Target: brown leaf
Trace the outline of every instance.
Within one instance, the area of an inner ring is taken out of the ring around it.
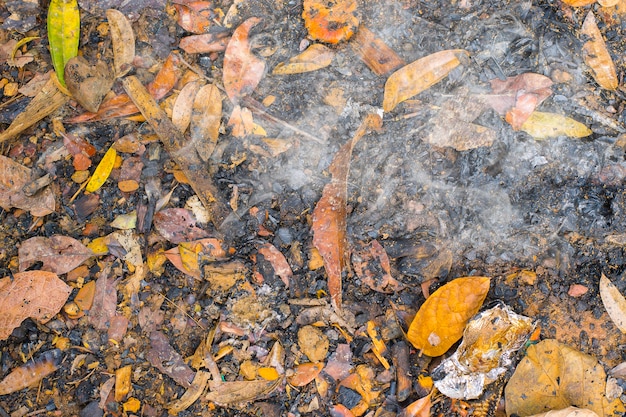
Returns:
[[[23,188],[33,180],[30,169],[17,163],[10,158],[0,155],[0,207],[6,210],[16,207],[29,211],[34,216],[44,216],[55,211],[55,205],[56,205],[54,193],[50,187],[45,188],[33,196],[29,196],[24,192]]]
[[[405,61],[396,54],[390,47],[386,45],[384,41],[366,27],[361,26],[355,38],[350,44],[361,60],[377,75],[385,75],[405,65]]]
[[[186,2],[186,4],[173,4],[178,14],[177,23],[184,29],[189,32],[200,34],[206,33],[212,24],[212,20],[217,17],[213,10],[213,3],[206,1],[195,1],[191,2]]]
[[[402,412],[398,414],[398,417],[429,417],[431,409],[432,404],[431,399],[431,394],[426,396],[415,401],[407,406]]]
[[[167,405],[168,411],[170,415],[176,415],[191,406],[201,395],[204,391],[208,383],[211,376],[210,372],[201,371],[197,371],[191,385],[183,395],[177,400]]]
[[[600,416],[605,417],[621,415],[625,411],[624,406],[618,397],[611,404],[605,396],[606,384],[606,374],[601,364],[593,357],[576,350],[553,339],[547,339],[529,347],[526,356],[522,359],[505,388],[506,408],[508,415],[515,414],[522,416],[527,416],[555,409],[563,409],[571,405],[592,410]]]
[[[230,406],[239,404],[243,404],[269,396],[282,382],[282,377],[272,381],[263,380],[245,381],[239,381],[225,382],[221,383],[205,396],[205,401],[211,401],[221,406]]]
[[[68,272],[77,267],[87,260],[94,256],[93,252],[79,241],[71,237],[58,235],[54,235],[49,238],[37,236],[29,239],[21,243],[18,251],[20,271],[24,271],[36,262],[40,261],[44,265],[40,268],[45,271],[50,271],[60,275]]]
[[[192,54],[219,52],[225,51],[230,39],[226,34],[226,32],[222,32],[218,33],[210,33],[198,35],[194,35],[185,37],[180,40],[179,47],[187,53]]]
[[[223,79],[224,87],[229,98],[235,103],[239,101],[242,97],[251,93],[257,86],[264,74],[265,68],[265,62],[252,53],[248,38],[250,30],[255,26],[261,22],[261,18],[253,17],[243,22],[234,32],[228,45],[225,52],[223,68]]]
[[[114,78],[107,64],[101,60],[92,66],[82,55],[69,59],[65,67],[65,81],[68,89],[74,98],[82,107],[91,112],[97,112],[104,98],[111,90],[114,80]]]
[[[172,109],[172,123],[184,134],[189,126],[191,119],[192,111],[195,98],[198,91],[202,86],[203,83],[199,80],[195,80],[186,84],[179,93]]]
[[[0,278],[0,340],[5,340],[11,335],[12,331],[20,325],[22,321],[29,317],[39,321],[45,323],[58,313],[68,299],[71,290],[55,273],[44,271],[28,271],[14,274],[10,277]]]
[[[608,51],[604,40],[597,26],[595,16],[590,10],[583,23],[581,33],[590,39],[583,44],[583,57],[586,64],[590,67],[593,76],[596,81],[603,89],[614,90],[618,87],[618,82],[615,65]]]
[[[114,277],[108,277],[111,273],[111,265],[107,265],[99,274],[96,285],[92,306],[87,315],[89,322],[98,330],[108,330],[110,319],[115,316],[117,304],[117,293],[116,289],[117,279]]]
[[[196,226],[196,219],[192,212],[183,208],[168,208],[160,211],[154,215],[153,222],[154,228],[165,238],[169,241],[176,244],[187,241],[191,241],[208,237],[208,233],[204,230]]]
[[[61,362],[62,356],[62,352],[58,349],[54,349],[43,353],[40,357],[23,365],[16,368],[0,382],[0,395],[5,395],[22,390],[22,389],[37,385],[41,380],[52,373],[57,370]]]
[[[222,98],[217,87],[212,84],[204,85],[197,93],[193,105],[190,124],[190,140],[193,142],[198,154],[203,161],[207,162],[212,154],[217,144],[222,112]]]
[[[333,160],[329,168],[332,177],[331,182],[324,187],[322,195],[313,212],[312,228],[314,236],[313,243],[324,260],[324,265],[328,279],[328,287],[332,305],[336,309],[341,309],[342,293],[341,273],[349,264],[349,254],[347,249],[346,226],[347,182],[351,155],[354,145],[371,129],[379,129],[382,125],[382,120],[378,115],[370,114],[365,118],[354,137],[340,148]]]
[[[124,76],[131,70],[133,61],[135,56],[135,36],[130,22],[122,12],[114,9],[108,9],[106,12],[107,20],[109,24],[114,56],[114,62],[115,76],[120,77]]]
[[[619,329],[624,333],[626,333],[626,300],[617,287],[602,273],[599,286],[602,302],[609,316],[618,329]]]
[[[455,279],[436,290],[422,305],[412,322],[407,332],[407,337],[410,342],[425,355],[434,357],[443,355],[449,348],[461,338],[466,325],[470,318],[476,314],[482,305],[490,286],[490,279],[486,277],[464,277]]]
[[[383,293],[391,293],[403,290],[406,287],[401,283],[391,276],[390,260],[385,251],[378,241],[373,240],[360,251],[355,252],[352,257],[352,264],[357,275],[361,280],[365,284],[375,291]]]
[[[274,270],[274,275],[279,276],[287,288],[289,288],[289,282],[293,274],[292,270],[284,256],[276,247],[269,243],[265,243],[258,251],[265,259],[270,262]]]
[[[195,373],[185,362],[182,356],[172,348],[166,336],[159,331],[155,331],[150,334],[150,349],[146,355],[146,357],[151,364],[185,388],[189,388],[194,377]]]
[[[422,92],[443,79],[469,55],[467,51],[458,49],[456,50],[445,50],[437,52],[417,60],[401,68],[392,74],[386,81],[384,92],[383,108],[385,112],[391,111],[400,103]]]
[[[285,63],[279,63],[272,72],[274,74],[278,74],[282,75],[303,73],[317,70],[326,67],[330,65],[335,54],[335,52],[329,48],[321,44],[313,44],[301,53],[289,59],[289,61]]]

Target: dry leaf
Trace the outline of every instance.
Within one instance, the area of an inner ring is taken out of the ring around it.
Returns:
[[[247,403],[253,401],[266,397],[280,385],[282,378],[272,381],[263,380],[222,382],[204,397],[206,401],[211,401],[221,406],[230,406]]]
[[[313,39],[332,44],[338,43],[342,41],[350,39],[358,27],[359,21],[355,14],[357,8],[357,4],[356,0],[338,0],[334,1],[314,0],[305,0],[303,4],[303,12],[302,16],[309,35]]]
[[[43,323],[47,322],[58,313],[68,299],[71,290],[55,273],[44,271],[29,271],[16,273],[11,277],[0,278],[0,340],[6,340],[15,328],[19,327],[22,321],[30,317]]]
[[[278,74],[282,75],[303,73],[317,70],[329,66],[336,52],[321,44],[313,44],[300,54],[293,57],[286,63],[279,63],[272,72],[274,74]]]
[[[153,225],[160,235],[169,241],[176,244],[187,241],[191,241],[208,237],[208,233],[204,230],[196,226],[196,219],[191,211],[183,208],[168,208],[160,211],[153,216]]]
[[[208,383],[211,376],[211,372],[201,371],[197,371],[195,376],[190,386],[180,398],[167,405],[168,411],[170,415],[176,415],[191,406],[201,395],[204,391]]]
[[[43,262],[41,269],[45,271],[50,271],[60,275],[69,272],[80,265],[87,260],[94,256],[93,252],[79,241],[73,238],[66,236],[54,235],[49,238],[39,236],[31,238],[23,242],[18,249],[19,263],[19,267],[20,271],[24,271],[37,262]]]
[[[352,257],[352,262],[355,272],[362,282],[375,291],[388,294],[400,291],[405,288],[404,284],[396,280],[391,274],[390,259],[382,246],[377,240],[372,240],[369,244],[363,247],[363,250],[355,252]]]
[[[0,383],[0,395],[6,395],[32,386],[36,386],[41,380],[58,369],[62,359],[62,352],[58,349],[54,349],[43,353],[40,357],[21,366],[10,372]]]
[[[429,417],[432,404],[431,398],[431,394],[426,396],[415,401],[407,406],[402,412],[398,414],[398,417]]]
[[[582,7],[590,5],[596,2],[596,0],[563,0],[563,3],[573,7]]]
[[[177,23],[184,29],[189,32],[200,34],[206,33],[212,24],[212,20],[216,18],[217,16],[213,9],[213,3],[206,1],[192,1],[190,2],[185,2],[175,3],[174,6],[178,14]]]
[[[177,97],[172,110],[172,123],[184,134],[190,124],[194,100],[198,91],[202,85],[202,81],[198,80],[193,81],[188,83],[182,88]]]
[[[133,61],[135,57],[135,38],[131,23],[122,12],[114,9],[108,9],[106,12],[107,19],[109,24],[112,43],[114,56],[114,68],[116,77],[121,77],[125,75],[131,70]]]
[[[186,364],[182,356],[172,348],[166,336],[162,333],[158,331],[153,331],[150,335],[150,349],[146,355],[149,362],[163,373],[167,375],[180,385],[186,388],[190,387],[196,373]]]
[[[352,150],[356,143],[371,129],[379,129],[382,125],[382,120],[378,115],[370,114],[364,120],[353,138],[341,147],[335,156],[329,168],[332,177],[331,182],[324,187],[322,195],[313,212],[312,227],[314,236],[313,243],[324,260],[324,265],[328,279],[328,287],[332,305],[336,309],[341,309],[342,295],[341,273],[349,264],[349,254],[347,249],[346,226],[347,181]]]
[[[128,365],[121,368],[118,368],[115,372],[115,401],[120,402],[130,393],[131,387],[131,380],[132,366]]]
[[[201,280],[202,275],[199,264],[200,255],[210,259],[221,259],[226,257],[226,253],[221,246],[221,241],[213,237],[190,242],[181,242],[178,246],[165,251],[164,253],[168,260],[178,269],[182,272]]]
[[[469,56],[468,51],[458,49],[440,51],[417,60],[401,68],[392,74],[386,81],[384,93],[383,108],[385,112],[391,111],[400,103],[414,96],[427,89],[441,80],[449,74],[449,72],[461,64],[461,60]]]
[[[65,79],[67,88],[78,103],[87,110],[91,112],[97,112],[101,104],[105,97],[111,90],[114,80],[108,66],[105,62],[100,61],[92,66],[83,56],[77,56],[68,61],[65,68]]]
[[[96,285],[96,281],[89,281],[79,290],[74,299],[74,301],[82,312],[90,310],[93,304],[95,293]]]
[[[575,407],[569,407],[564,409],[558,410],[553,410],[546,413],[537,414],[529,417],[600,417],[595,412],[587,409],[582,409]]]
[[[115,316],[117,304],[117,293],[116,289],[117,279],[114,277],[108,277],[111,273],[111,265],[107,265],[99,274],[96,284],[92,306],[87,315],[89,323],[93,325],[98,330],[108,330],[110,319]]]
[[[591,68],[593,77],[602,88],[610,90],[615,90],[618,86],[618,82],[615,65],[608,51],[604,40],[597,26],[595,17],[592,11],[589,11],[583,23],[581,33],[590,39],[583,44],[583,57],[586,64]]]
[[[225,51],[230,39],[227,35],[227,32],[221,32],[217,33],[210,33],[198,35],[194,35],[185,37],[180,40],[179,47],[187,53],[192,54],[219,52]]]
[[[237,103],[242,97],[251,93],[257,86],[264,74],[265,68],[265,62],[252,53],[248,38],[250,30],[255,26],[261,22],[260,18],[252,17],[243,22],[234,32],[226,49],[223,67],[223,79],[224,87],[228,96],[232,102]]]
[[[624,333],[626,333],[626,300],[613,283],[603,274],[602,275],[600,281],[600,293],[603,304],[609,316],[615,325]]]
[[[288,383],[296,387],[301,387],[306,385],[313,381],[319,374],[324,367],[324,362],[314,363],[309,362],[301,364],[295,367],[293,374],[287,378]]]
[[[518,365],[513,375],[506,386],[505,393],[507,415],[516,414],[522,416],[527,416],[555,409],[563,409],[571,405],[592,410],[602,417],[616,416],[625,411],[624,406],[618,398],[610,404],[605,395],[606,385],[606,375],[603,368],[594,357],[583,353],[552,339],[547,339],[529,347],[526,355]]]
[[[96,191],[101,188],[109,177],[114,167],[117,155],[115,148],[111,146],[107,151],[99,163],[90,179],[85,188],[86,193],[92,193]]]
[[[255,135],[266,136],[265,130],[260,126],[254,123],[252,113],[248,108],[243,108],[238,105],[236,105],[233,110],[227,124],[232,128],[231,133],[234,137],[242,138],[248,135]]]
[[[405,65],[405,61],[401,58],[381,39],[368,29],[362,26],[354,39],[350,44],[361,60],[377,75],[385,75]]]
[[[45,216],[55,211],[56,202],[53,190],[49,186],[32,196],[28,196],[23,188],[33,180],[31,169],[17,163],[10,158],[0,155],[0,206],[7,211],[14,207],[27,210],[34,216]]]
[[[293,274],[292,270],[284,256],[276,247],[269,243],[267,243],[258,249],[258,253],[266,260],[271,264],[274,270],[275,275],[281,278],[286,287],[289,288],[289,282]]]
[[[591,135],[592,131],[585,125],[571,118],[559,114],[534,111],[522,125],[520,129],[536,139],[544,139],[553,137],[564,136],[579,138]]]
[[[486,296],[490,286],[490,277],[465,277],[456,279],[439,288],[423,303],[407,331],[407,337],[410,342],[425,355],[434,357],[443,355],[449,348],[461,338],[466,325],[470,318],[478,312]]]
[[[217,87],[212,84],[204,85],[197,93],[193,105],[190,124],[190,140],[193,142],[198,154],[203,161],[207,162],[212,154],[217,144],[222,112],[222,98]]]

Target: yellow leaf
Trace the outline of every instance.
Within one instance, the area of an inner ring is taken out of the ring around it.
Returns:
[[[589,11],[582,25],[582,34],[589,38],[583,45],[583,57],[586,64],[591,68],[593,77],[602,88],[609,90],[615,90],[618,86],[618,82],[615,65],[608,51],[604,40],[596,23],[595,17],[592,11]]]
[[[87,246],[93,252],[95,256],[99,256],[108,254],[109,252],[107,241],[107,237],[98,237],[91,241]]]
[[[420,93],[440,81],[449,74],[449,72],[461,64],[461,59],[470,55],[466,50],[456,50],[440,51],[417,60],[399,69],[390,76],[385,84],[383,106],[383,111],[388,112],[394,109],[396,105]]]
[[[58,79],[65,88],[64,73],[65,64],[72,58],[78,55],[78,49],[80,33],[80,15],[77,0],[51,0],[48,10],[47,21],[47,27],[50,50],[54,68]]]
[[[331,63],[335,53],[329,48],[321,44],[313,44],[300,54],[290,58],[288,62],[278,64],[273,71],[273,74],[287,75],[288,74],[295,74],[314,71],[326,67]]]
[[[609,316],[616,326],[624,333],[626,333],[626,300],[613,283],[603,274],[602,275],[600,281],[600,293],[603,304]]]
[[[96,168],[90,180],[87,185],[85,191],[91,193],[97,191],[105,182],[108,178],[115,164],[116,160],[117,154],[116,150],[112,147],[110,147]]]
[[[131,387],[131,378],[132,368],[130,364],[121,368],[118,368],[115,373],[116,380],[115,381],[115,401],[118,402],[122,401],[130,391]]]
[[[461,338],[465,327],[470,318],[478,312],[486,296],[490,286],[490,277],[462,277],[454,280],[443,286],[433,293],[423,304],[408,329],[407,337],[410,342],[425,355],[433,357],[442,355],[455,343]]]
[[[536,139],[543,139],[552,137],[565,136],[580,138],[588,136],[593,132],[587,126],[571,118],[559,114],[534,111],[526,121],[521,125],[521,130],[527,133]]]
[[[508,415],[516,414],[522,416],[528,416],[550,410],[562,409],[572,405],[583,408],[588,408],[603,417],[622,415],[617,413],[624,412],[624,406],[618,398],[610,403],[606,396],[606,374],[601,364],[593,357],[576,350],[553,339],[547,339],[529,347],[526,356],[522,359],[505,388],[506,408]]]
[[[277,370],[273,367],[260,367],[257,371],[258,375],[262,378],[269,381],[273,381],[279,378],[280,376]]]

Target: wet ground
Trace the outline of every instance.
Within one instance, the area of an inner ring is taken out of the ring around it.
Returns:
[[[320,327],[329,343],[328,357],[348,343],[354,365],[370,364],[381,398],[367,411],[372,414],[395,387],[371,353],[371,345],[362,328],[369,319],[385,323],[384,317],[400,310],[400,324],[423,304],[422,284],[432,279],[431,291],[454,278],[469,275],[492,276],[492,285],[485,306],[499,300],[540,323],[543,338],[555,338],[597,358],[607,370],[623,361],[626,339],[605,313],[598,291],[599,275],[606,274],[622,292],[626,291],[626,255],[625,140],[623,122],[624,92],[601,90],[582,61],[580,26],[588,10],[594,10],[621,80],[624,66],[623,24],[619,9],[595,5],[574,9],[559,2],[420,2],[409,0],[394,2],[363,2],[358,6],[362,24],[375,33],[407,63],[443,49],[466,49],[471,57],[444,80],[383,117],[383,130],[366,135],[354,148],[348,180],[348,240],[352,249],[378,239],[392,260],[392,275],[407,288],[391,295],[374,292],[350,272],[344,276],[344,305],[355,331],[351,342],[335,326]],[[277,98],[267,111],[288,124],[256,121],[287,145],[287,150],[274,155],[260,137],[234,138],[226,124],[232,106],[225,99],[222,135],[210,161],[219,196],[232,210],[225,224],[203,226],[233,250],[229,260],[242,266],[243,280],[225,291],[185,275],[167,263],[161,273],[150,273],[142,283],[137,305],[129,302],[119,287],[118,308],[129,320],[128,331],[120,343],[113,343],[82,319],[72,320],[62,313],[46,326],[27,321],[0,345],[0,374],[5,375],[27,357],[53,348],[55,337],[67,337],[72,347],[64,350],[60,368],[36,388],[0,397],[1,415],[102,415],[97,402],[107,403],[108,415],[165,416],[164,406],[186,390],[149,361],[148,353],[155,349],[141,312],[152,319],[176,352],[188,359],[217,322],[232,324],[218,328],[213,350],[231,349],[217,364],[225,381],[240,380],[244,361],[262,362],[277,339],[286,351],[282,365],[289,370],[302,360],[297,331],[304,325],[328,319],[305,316],[302,300],[324,300],[328,291],[324,268],[312,268],[311,214],[329,178],[328,167],[339,148],[351,138],[365,116],[381,106],[386,77],[373,74],[348,43],[337,46],[331,66],[309,73],[281,76],[266,74],[252,96],[259,101],[270,95]],[[59,210],[41,220],[19,211],[2,211],[0,263],[2,277],[16,272],[17,245],[29,237],[62,234],[86,241],[112,232],[111,220],[148,202],[143,181],[138,192],[124,196],[112,181],[101,190],[96,210],[85,215],[71,198],[80,186],[70,180],[74,170],[68,159],[54,162]],[[483,105],[480,98],[490,91],[489,80],[533,72],[552,77],[554,93],[541,105],[541,110],[562,113],[589,126],[594,134],[582,139],[562,137],[539,141],[510,127],[495,111]],[[263,54],[269,69],[297,54],[307,34],[301,19],[302,2],[241,2],[237,22],[256,15],[264,20],[251,36],[255,52]],[[296,390],[282,386],[267,397],[234,408],[199,400],[179,415],[250,415],[329,415],[329,406],[347,400],[332,389],[325,397],[311,384]],[[146,138],[145,177],[156,176],[164,194],[175,186],[169,207],[181,207],[193,193],[188,185],[176,183],[170,159],[161,149],[160,158],[147,159],[160,146],[149,138],[151,127],[131,121],[117,120],[66,126],[67,130],[90,141],[101,156],[115,139],[136,131]],[[163,61],[185,33],[162,5],[132,11],[138,36],[138,56],[156,64]],[[32,167],[41,155],[63,142],[52,133],[49,118],[3,147],[4,154]],[[455,129],[456,114],[473,114],[472,121],[496,132],[494,144],[461,151],[433,144],[433,139]],[[106,57],[107,38],[95,29],[105,18],[93,4],[84,2],[81,50],[88,58]],[[123,411],[125,400],[107,400],[102,388],[118,368],[132,365],[132,396],[141,402],[141,411]],[[1,77],[20,83],[51,66],[44,40],[33,63],[19,71],[3,64]],[[288,290],[258,250],[270,242],[284,254],[294,274]],[[223,55],[184,55],[189,62],[220,83]],[[140,236],[144,255],[174,246],[153,232]],[[0,112],[3,129],[21,107],[5,95]],[[431,366],[412,349],[410,359],[410,374],[427,373]],[[131,272],[111,255],[105,261],[115,263],[122,284]],[[416,379],[410,396],[393,411],[424,395]],[[43,6],[31,32],[45,37]],[[89,263],[88,280],[97,278],[103,261]],[[65,119],[81,112],[75,103],[62,109]],[[580,296],[567,294],[576,283],[588,290]],[[391,349],[403,339],[397,334],[385,341]],[[8,22],[7,5],[0,5],[0,19]],[[97,224],[93,235],[82,235],[87,224]],[[297,134],[288,125],[309,133],[318,140]],[[150,77],[147,67],[136,71],[140,77]],[[443,400],[440,413],[453,415]],[[16,36],[16,31],[4,30],[4,38]]]

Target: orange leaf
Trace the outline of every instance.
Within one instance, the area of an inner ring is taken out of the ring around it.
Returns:
[[[417,60],[399,69],[390,76],[385,84],[383,106],[384,111],[388,112],[394,109],[396,105],[420,93],[440,81],[450,73],[456,67],[461,64],[461,60],[469,55],[465,50],[455,49],[457,50],[446,50],[440,51]]]
[[[591,68],[592,74],[597,83],[603,88],[609,90],[614,90],[618,87],[618,82],[615,65],[608,51],[604,40],[597,26],[595,16],[591,10],[587,15],[583,23],[581,33],[590,39],[583,44],[583,57],[586,64]]]
[[[355,14],[357,6],[356,0],[339,0],[330,2],[321,0],[304,0],[302,17],[303,17],[309,36],[313,39],[332,44],[335,44],[348,39],[352,36],[358,27],[359,21]]]
[[[328,281],[328,287],[332,305],[336,309],[341,309],[342,292],[341,273],[348,266],[349,255],[347,250],[346,227],[347,181],[349,170],[349,165],[354,145],[366,134],[368,130],[380,128],[382,121],[378,115],[370,114],[365,118],[354,137],[340,148],[329,167],[332,177],[331,182],[324,187],[322,195],[313,212],[312,227],[314,237],[313,242],[323,259]]]
[[[361,27],[351,45],[354,50],[362,61],[377,75],[384,75],[389,73],[406,64],[385,42],[365,27]]]
[[[12,276],[0,279],[0,340],[5,340],[11,335],[12,331],[20,325],[23,320],[30,317],[45,323],[58,313],[67,300],[71,290],[55,273],[37,270],[17,273]]]
[[[44,353],[38,358],[23,365],[15,369],[0,382],[0,395],[4,395],[19,391],[37,384],[44,378],[52,373],[57,369],[61,362],[62,354],[59,349],[54,349]]]
[[[178,13],[178,18],[177,23],[185,30],[193,33],[200,34],[207,32],[212,23],[212,19],[216,16],[212,9],[212,3],[205,1],[191,1],[184,4],[173,4]]]
[[[198,91],[202,86],[201,80],[195,80],[188,83],[182,88],[177,97],[173,106],[171,119],[174,125],[183,133],[185,133],[190,123],[194,100]]]
[[[326,67],[330,65],[335,54],[335,52],[329,48],[321,44],[313,44],[301,53],[289,59],[288,62],[279,63],[272,72],[274,74],[278,74],[282,75],[303,73],[317,70]]]
[[[94,300],[95,293],[96,281],[89,281],[79,290],[75,298],[74,297],[74,301],[82,311],[90,310]]]
[[[429,394],[424,397],[417,400],[407,406],[402,412],[398,414],[398,417],[429,417],[432,403],[431,400],[431,394]]]
[[[289,280],[293,274],[292,270],[284,256],[276,247],[269,243],[267,243],[257,250],[266,260],[270,262],[274,270],[274,275],[279,276],[287,288],[289,288]]]
[[[465,327],[470,318],[478,312],[486,296],[490,286],[490,277],[465,277],[453,280],[435,291],[422,305],[412,322],[407,332],[407,337],[410,342],[425,355],[433,357],[442,355],[455,343],[461,338]]]
[[[220,52],[225,50],[230,40],[230,38],[226,36],[226,32],[222,33],[209,33],[198,35],[193,35],[185,37],[180,40],[179,47],[189,54],[200,53]]]
[[[319,374],[324,367],[324,365],[322,362],[314,363],[309,362],[309,363],[300,364],[294,369],[295,373],[288,378],[288,383],[296,387],[301,387],[306,385],[313,381]]]
[[[265,68],[265,62],[252,53],[248,38],[251,28],[261,22],[261,18],[253,17],[243,22],[234,32],[228,45],[225,52],[223,68],[223,81],[226,92],[231,101],[236,102],[242,97],[251,93],[257,86],[264,74]]]

